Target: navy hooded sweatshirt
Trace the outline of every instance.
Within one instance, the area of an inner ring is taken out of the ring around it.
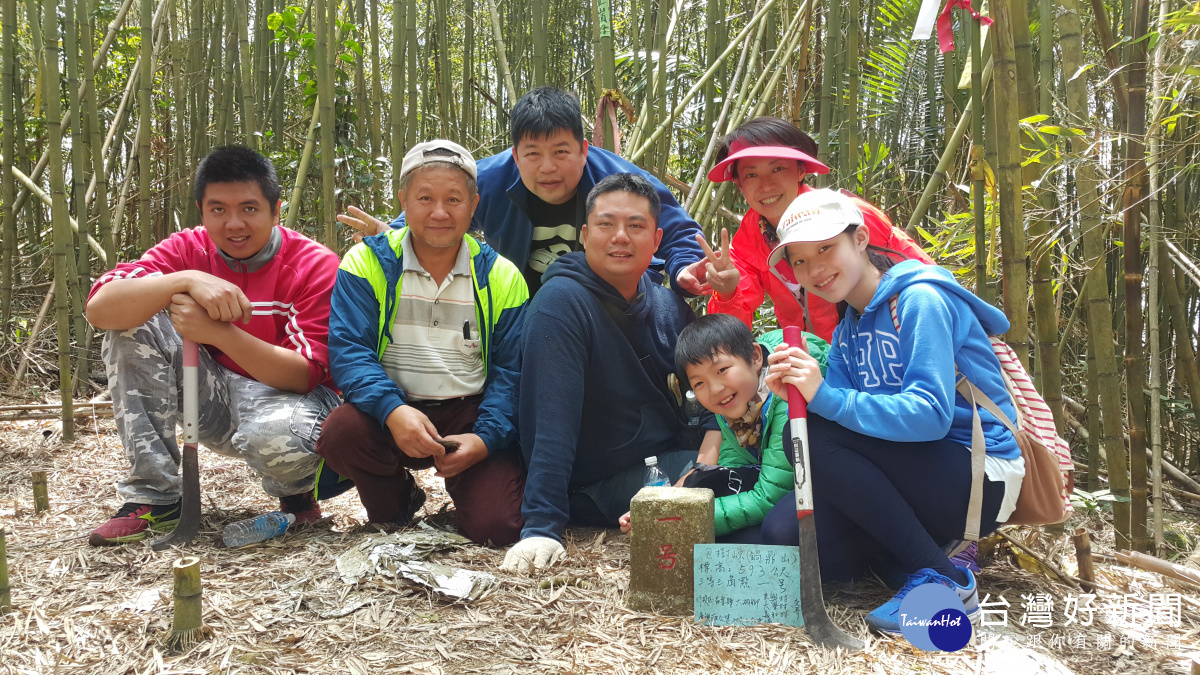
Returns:
[[[955,389],[956,367],[1015,422],[1017,414],[1002,379],[1001,367],[987,336],[1003,334],[1011,327],[1004,314],[959,285],[948,270],[909,259],[896,265],[883,275],[876,292],[861,315],[851,307],[833,334],[826,377],[809,404],[809,410],[846,428],[873,437],[902,442],[917,442],[947,439],[971,447],[972,407]],[[1016,440],[1003,424],[979,407],[987,454],[1003,459],[1015,459],[1021,455]],[[891,297],[896,297],[899,328],[897,332],[889,307]]]
[[[686,303],[675,293],[643,276],[632,304],[590,269],[582,251],[564,254],[546,270],[542,287],[528,306],[523,332],[523,363],[518,420],[521,444],[528,472],[522,509],[525,525],[521,537],[541,536],[559,539],[569,517],[568,490],[614,476],[623,470],[642,465],[646,457],[680,449],[681,426],[673,409],[649,377],[634,350],[600,300],[605,297],[626,313],[633,328],[663,377],[674,371],[674,348],[680,331],[696,318]]]

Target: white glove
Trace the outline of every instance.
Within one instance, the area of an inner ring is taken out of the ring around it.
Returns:
[[[539,571],[552,564],[564,558],[566,553],[561,543],[551,538],[536,536],[524,539],[510,548],[500,569],[509,572],[520,572]]]

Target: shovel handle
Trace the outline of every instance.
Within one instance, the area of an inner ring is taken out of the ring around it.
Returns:
[[[807,419],[807,402],[794,385],[786,385],[789,419]],[[783,327],[784,342],[790,347],[797,347],[807,353],[807,346],[801,328],[796,326]]]

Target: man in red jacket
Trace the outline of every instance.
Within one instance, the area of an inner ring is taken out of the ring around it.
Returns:
[[[814,296],[808,297],[808,322],[803,308],[804,294],[786,263],[780,263],[773,269],[767,264],[770,251],[779,242],[774,232],[785,210],[797,195],[812,189],[803,182],[807,174],[828,174],[829,168],[816,159],[817,146],[809,136],[782,119],[771,117],[758,117],[748,121],[726,136],[718,155],[718,163],[707,176],[714,182],[733,181],[745,197],[749,208],[732,240],[729,254],[741,277],[733,294],[715,293],[708,303],[708,312],[732,314],[752,328],[754,313],[768,295],[772,300],[777,321],[780,326],[799,325],[829,342],[838,322],[837,307]],[[870,233],[870,244],[896,252],[901,257],[933,262],[907,234],[895,227],[881,210],[859,198],[849,195],[862,212]]]
[[[132,470],[117,486],[124,503],[117,514],[90,534],[91,545],[112,545],[143,539],[149,532],[171,530],[178,521],[181,481],[177,474],[175,428],[182,409],[182,337],[206,346],[200,350],[199,401],[200,442],[218,453],[240,457],[262,477],[263,490],[280,499],[282,510],[296,515],[297,522],[312,522],[322,516],[313,495],[314,479],[320,459],[313,451],[322,420],[340,401],[331,387],[327,342],[330,297],[338,266],[338,256],[321,244],[279,225],[280,188],[270,160],[246,147],[218,147],[199,164],[193,189],[203,226],[174,233],[135,261],[119,264],[93,284],[85,312],[92,325],[105,332],[102,351],[113,399],[116,426]]]

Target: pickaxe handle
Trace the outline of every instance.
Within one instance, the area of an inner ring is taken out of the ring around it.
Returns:
[[[815,518],[810,517],[813,513],[813,500],[808,448],[807,411],[806,401],[795,386],[787,385],[790,432],[795,472],[796,509],[799,522],[799,555],[801,578],[801,611],[805,627],[815,644],[828,648],[843,648],[853,652],[865,647],[862,641],[845,633],[830,619],[824,605],[817,545]],[[784,340],[789,347],[795,346],[806,351],[806,343],[800,327],[784,327]]]
[[[787,385],[788,400],[789,430],[795,470],[795,499],[798,520],[813,514],[813,499],[809,462],[807,418],[807,402],[794,385]],[[807,352],[806,342],[799,327],[790,326],[783,329],[784,340],[789,347],[798,347]]]
[[[201,507],[198,471],[198,375],[199,347],[196,342],[183,338],[183,418],[184,444],[181,461],[182,469],[182,494],[180,520],[171,533],[152,542],[151,547],[155,550],[162,550],[170,546],[189,543],[196,535],[199,528]]]

